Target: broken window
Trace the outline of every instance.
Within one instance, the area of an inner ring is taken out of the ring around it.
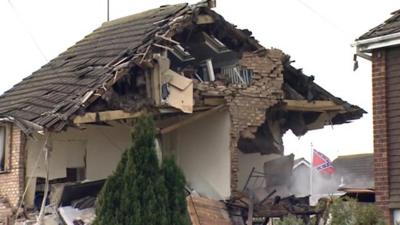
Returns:
[[[7,134],[7,127],[4,125],[0,125],[0,172],[7,171],[8,164],[9,148],[7,148],[6,140]]]
[[[221,69],[221,73],[226,76],[226,77],[229,82],[229,83],[236,84],[241,84],[250,85],[251,83],[252,78],[253,74],[253,71],[239,66],[229,66],[225,67],[222,67]]]

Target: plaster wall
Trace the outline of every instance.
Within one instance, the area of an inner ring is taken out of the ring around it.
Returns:
[[[219,112],[201,119],[185,126],[163,137],[163,150],[165,155],[174,154],[178,164],[183,170],[188,183],[193,189],[202,195],[216,200],[227,199],[230,195],[230,117],[228,111]]]
[[[130,128],[124,125],[114,123],[112,127],[88,125],[81,130],[70,128],[65,132],[49,135],[48,142],[51,147],[51,151],[49,155],[50,179],[66,178],[66,168],[76,168],[81,167],[85,168],[86,180],[96,180],[103,179],[109,176],[116,167],[124,150],[129,146],[131,140],[130,135]],[[29,138],[26,145],[27,151],[27,170],[26,175],[29,182],[29,187],[26,202],[32,206],[35,190],[36,177],[45,177],[44,157],[43,148],[46,139],[43,135],[33,139]]]

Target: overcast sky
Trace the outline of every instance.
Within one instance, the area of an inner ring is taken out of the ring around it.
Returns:
[[[357,37],[387,19],[392,12],[400,8],[400,2],[396,0],[265,0],[217,0],[217,11],[229,21],[243,28],[250,29],[263,46],[281,49],[295,60],[295,66],[303,69],[306,74],[315,76],[315,81],[333,94],[370,112],[361,119],[349,124],[330,127],[310,132],[299,139],[289,132],[284,136],[285,153],[295,153],[296,157],[310,157],[310,144],[333,159],[339,155],[372,152],[371,68],[371,64],[360,58],[360,68],[356,72],[352,71],[354,49],[349,46]],[[0,4],[0,58],[1,72],[0,93],[5,91],[69,47],[99,26],[106,20],[106,0],[2,0]],[[167,0],[110,0],[110,18],[114,19],[162,5],[179,3],[183,1]],[[189,1],[190,4],[198,1]]]

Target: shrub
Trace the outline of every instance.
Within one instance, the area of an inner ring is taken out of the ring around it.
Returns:
[[[187,210],[185,190],[185,178],[182,171],[180,169],[176,164],[174,158],[170,158],[163,161],[162,168],[163,175],[165,182],[167,190],[168,199],[167,212],[168,224],[175,225],[192,225],[188,215]]]
[[[385,225],[385,221],[382,213],[374,204],[366,203],[359,203],[352,199],[335,199],[329,209],[330,217],[330,225]]]
[[[291,214],[289,214],[289,215],[283,218],[277,222],[277,225],[305,225],[305,224],[301,218],[297,218],[297,217]]]

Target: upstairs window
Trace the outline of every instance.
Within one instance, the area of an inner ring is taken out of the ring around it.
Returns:
[[[7,130],[7,126],[3,124],[4,125],[0,125],[0,172],[4,172],[8,170],[9,161],[8,160],[10,154],[9,153],[9,149],[7,145],[7,137],[8,133]]]

